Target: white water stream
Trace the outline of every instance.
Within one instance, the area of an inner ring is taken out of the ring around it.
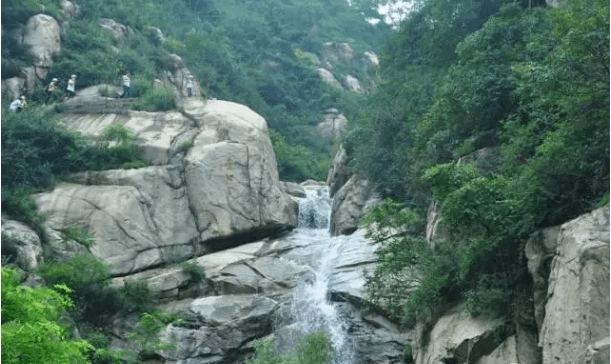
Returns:
[[[308,191],[308,196],[301,201],[298,227],[289,237],[297,247],[296,252],[298,256],[302,257],[309,268],[309,273],[304,275],[296,288],[291,305],[291,310],[294,321],[293,327],[305,334],[320,330],[325,330],[334,350],[334,364],[351,364],[356,362],[355,339],[349,334],[350,322],[342,313],[339,304],[330,300],[332,288],[336,285],[357,289],[365,283],[359,275],[349,274],[345,276],[338,268],[351,264],[352,260],[361,258],[365,253],[367,257],[373,256],[373,250],[365,241],[361,235],[331,237],[329,229],[331,202],[327,188],[315,191]]]

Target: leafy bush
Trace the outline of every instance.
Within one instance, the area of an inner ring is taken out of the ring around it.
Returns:
[[[95,286],[107,286],[110,282],[110,274],[111,264],[105,263],[99,259],[91,255],[75,255],[65,261],[59,262],[45,262],[40,265],[38,272],[47,285],[64,284],[71,288],[77,296],[82,294],[88,288]]]
[[[168,323],[166,319],[169,317],[161,313],[144,313],[135,326],[133,331],[128,334],[128,339],[136,344],[138,348],[138,359],[143,360],[154,354],[156,351],[161,350],[168,351],[175,347],[171,344],[161,339],[158,334]]]
[[[185,152],[189,150],[193,145],[193,142],[191,141],[186,141],[182,142],[176,147],[176,151],[179,152]]]
[[[88,363],[87,353],[94,348],[85,341],[70,339],[67,331],[59,322],[60,316],[64,310],[70,307],[72,303],[67,296],[69,290],[64,286],[55,286],[55,289],[45,288],[35,288],[20,286],[18,274],[12,270],[2,267],[2,341],[2,362],[16,364],[25,362],[34,364],[51,363],[67,364],[78,363]]]
[[[136,110],[155,111],[164,111],[174,109],[176,108],[176,97],[174,89],[171,87],[160,87],[158,88],[150,88],[145,94],[140,97],[138,101],[132,104],[132,109]]]
[[[92,233],[88,231],[86,227],[82,226],[71,226],[64,229],[60,230],[60,235],[64,241],[73,241],[89,249],[94,246],[96,242]]]
[[[130,129],[126,127],[122,124],[112,124],[104,129],[103,134],[104,139],[117,142],[122,146],[128,147],[136,140],[136,136]]]
[[[180,262],[179,266],[184,272],[190,274],[192,279],[197,282],[200,282],[204,280],[206,276],[205,277],[205,272],[204,267],[194,262],[188,262],[186,261],[181,263]]]
[[[131,82],[131,86],[132,92],[134,97],[141,97],[145,95],[153,89],[152,79],[144,75],[140,74],[132,78]]]
[[[127,281],[120,291],[122,300],[122,306],[130,312],[141,312],[146,311],[152,308],[153,293],[146,281],[140,280],[130,280],[132,281]]]

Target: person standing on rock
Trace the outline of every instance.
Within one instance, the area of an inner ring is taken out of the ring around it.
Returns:
[[[128,71],[122,76],[123,82],[123,92],[121,96],[120,94],[120,98],[125,98],[123,97],[127,96],[130,98],[134,97],[133,96],[132,94],[131,87],[130,72]]]
[[[75,89],[76,79],[76,75],[73,74],[69,80],[68,80],[66,92],[68,97],[74,97],[75,95]]]
[[[188,97],[193,97],[193,77],[191,74],[188,78],[187,85],[187,89]]]

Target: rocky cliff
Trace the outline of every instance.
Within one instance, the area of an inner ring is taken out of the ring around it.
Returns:
[[[193,99],[183,103],[182,110],[157,113],[131,111],[125,114],[64,114],[63,118],[69,127],[91,137],[100,136],[109,125],[120,124],[136,133],[143,151],[152,166],[139,169],[81,173],[71,176],[68,183],[59,184],[51,191],[37,195],[36,200],[40,211],[48,217],[48,226],[52,235],[70,226],[83,226],[93,233],[97,243],[93,250],[95,255],[113,264],[113,274],[125,275],[167,263],[178,249],[184,256],[191,257],[233,246],[295,227],[297,222],[297,204],[282,191],[276,167],[275,157],[267,131],[266,120],[245,106],[224,101]],[[96,96],[86,97],[82,96],[69,101],[85,104],[95,102]]]
[[[447,308],[427,325],[420,325],[416,339],[413,345],[415,364],[442,363],[471,363],[486,364],[507,363],[530,364],[609,363],[609,308],[610,304],[609,285],[609,205],[559,226],[535,232],[524,246],[529,271],[533,280],[533,292],[529,302],[516,303],[519,316],[508,322],[470,317],[461,310],[460,303]]]

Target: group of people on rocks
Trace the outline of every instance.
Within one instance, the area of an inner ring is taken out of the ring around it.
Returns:
[[[58,99],[59,81],[57,78],[53,78],[47,86],[45,90],[45,96],[44,101],[46,102],[50,101],[54,99]],[[23,94],[21,96],[12,101],[9,107],[10,110],[14,112],[18,112],[27,106],[26,98]],[[76,75],[72,74],[70,78],[67,83],[65,95],[68,97],[73,97],[76,93]]]
[[[122,98],[126,97],[133,98],[133,95],[131,85],[130,72],[126,71],[122,77],[122,84],[123,90],[122,94],[117,94],[117,98]],[[59,87],[59,82],[58,78],[53,78],[46,88],[46,102],[57,98]],[[76,96],[76,84],[77,76],[73,73],[67,83],[65,95],[69,98]],[[12,101],[9,107],[12,112],[20,112],[27,104],[24,96],[23,95]],[[188,97],[193,97],[193,77],[191,74],[187,80],[187,91]]]

